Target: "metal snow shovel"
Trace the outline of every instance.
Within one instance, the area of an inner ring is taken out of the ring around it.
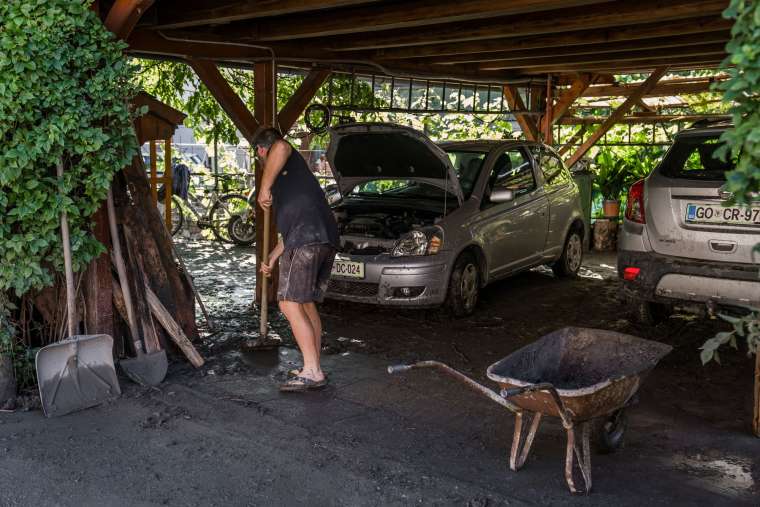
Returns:
[[[122,369],[130,379],[141,385],[150,386],[157,386],[165,379],[168,367],[168,362],[165,350],[161,349],[148,353],[146,346],[135,317],[132,297],[120,243],[120,239],[115,218],[115,211],[113,201],[112,191],[109,187],[107,202],[108,219],[113,248],[113,260],[117,270],[127,315],[128,323],[134,346],[136,357],[123,359],[119,363]],[[143,281],[138,279],[137,284]]]
[[[120,395],[121,393],[113,362],[113,338],[107,335],[76,335],[77,319],[69,230],[66,212],[62,210],[61,221],[61,232],[63,246],[66,290],[68,337],[60,342],[46,346],[39,350],[36,356],[36,368],[43,411],[46,417],[58,416],[98,405]],[[63,165],[60,160],[57,165],[57,176],[60,181],[63,177]]]

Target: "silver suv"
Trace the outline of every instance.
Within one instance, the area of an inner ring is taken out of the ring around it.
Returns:
[[[734,168],[734,163],[714,157],[715,152],[722,144],[718,138],[731,125],[724,123],[699,123],[680,133],[658,167],[644,180],[638,181],[630,188],[623,226],[619,240],[618,269],[626,294],[635,306],[637,317],[644,323],[653,324],[667,316],[675,303],[706,305],[709,311],[718,306],[760,306],[760,282],[757,259],[753,257],[753,247],[760,242],[760,208],[749,209],[722,205],[731,196],[720,190],[725,182],[725,172]]]
[[[486,284],[541,264],[551,264],[558,275],[575,276],[581,264],[584,226],[577,185],[555,152],[543,145],[518,141],[470,141],[436,145],[422,133],[403,126],[364,123],[332,128],[328,159],[343,198],[333,208],[339,224],[342,246],[334,264],[327,298],[386,305],[413,307],[437,306],[445,303],[456,316],[471,314],[477,304],[479,290]]]

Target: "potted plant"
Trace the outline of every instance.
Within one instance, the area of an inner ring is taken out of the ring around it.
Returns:
[[[626,190],[631,177],[627,167],[627,162],[625,158],[617,158],[613,156],[612,152],[605,150],[599,153],[596,158],[596,165],[597,169],[594,181],[594,185],[601,194],[603,199],[603,213],[606,218],[618,218],[620,211],[620,195]]]

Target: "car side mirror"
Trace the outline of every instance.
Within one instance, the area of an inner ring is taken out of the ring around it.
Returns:
[[[504,203],[514,201],[515,197],[514,191],[509,189],[497,189],[492,191],[489,200],[493,203]]]

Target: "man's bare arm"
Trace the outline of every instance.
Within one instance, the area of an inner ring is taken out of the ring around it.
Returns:
[[[288,143],[282,140],[277,140],[271,147],[267,156],[267,160],[263,171],[262,182],[262,188],[270,189],[278,175],[284,166],[291,153],[292,149]]]

